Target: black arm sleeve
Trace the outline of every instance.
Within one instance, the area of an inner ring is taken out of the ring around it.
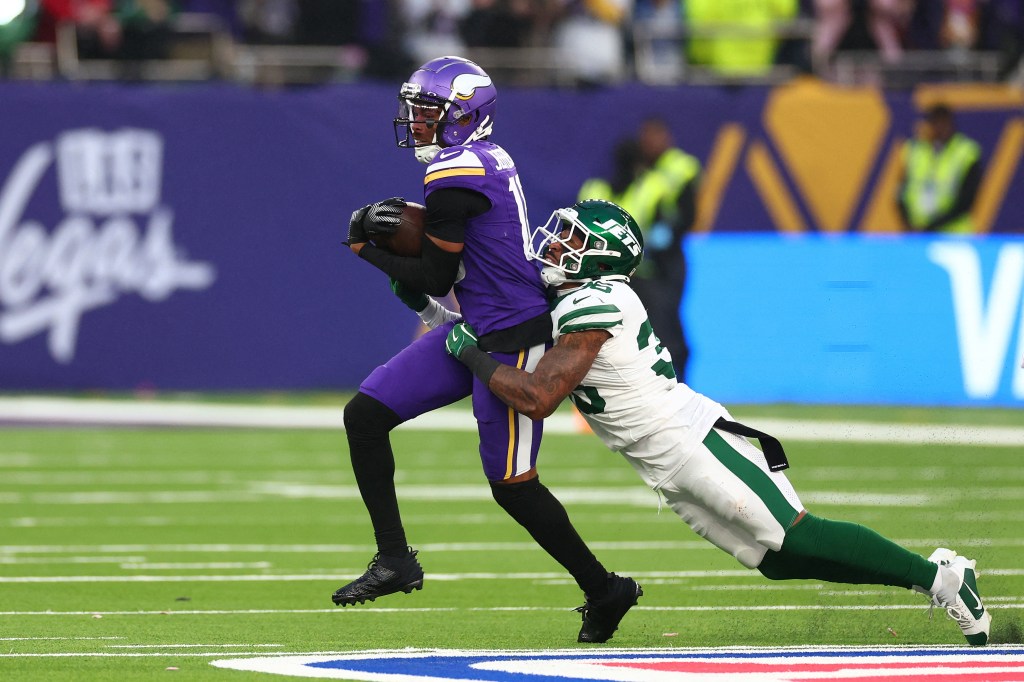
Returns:
[[[465,227],[468,220],[491,210],[491,202],[485,195],[473,190],[462,188],[443,188],[431,193],[425,200],[426,215],[425,232],[443,241],[460,243],[464,241]]]
[[[460,188],[444,188],[431,193],[426,200],[426,221],[422,247],[422,254],[420,258],[399,257],[368,243],[359,252],[360,257],[411,289],[433,296],[444,296],[450,291],[456,279],[462,256],[442,249],[425,235],[429,234],[446,242],[463,243],[466,221],[491,209],[491,203],[482,193]]]
[[[370,243],[365,244],[359,252],[360,257],[411,289],[433,296],[444,296],[450,291],[456,279],[461,258],[461,252],[454,253],[443,250],[424,236],[421,258],[401,257],[379,248]]]

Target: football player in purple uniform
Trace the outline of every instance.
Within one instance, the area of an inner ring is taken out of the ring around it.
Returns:
[[[446,56],[423,64],[401,88],[399,114],[394,123],[398,146],[413,149],[418,160],[428,164],[425,180],[426,221],[421,258],[400,257],[368,243],[374,235],[395,231],[405,201],[396,197],[372,204],[353,212],[346,242],[354,253],[390,276],[395,293],[434,328],[370,374],[345,408],[344,417],[354,475],[373,525],[378,551],[365,574],[336,591],[332,601],[343,606],[421,588],[424,574],[405,535],[394,485],[395,464],[389,431],[407,420],[470,396],[478,426],[481,462],[496,502],[572,575],[586,596],[580,642],[605,642],[642,592],[634,580],[609,573],[578,536],[561,504],[539,480],[535,466],[543,424],[507,407],[473,371],[446,353],[445,339],[458,317],[424,295],[445,296],[453,287],[464,317],[479,334],[479,345],[501,363],[531,371],[552,343],[552,326],[546,293],[537,267],[526,258],[530,228],[522,188],[515,165],[506,151],[488,140],[494,123],[496,90],[489,76],[472,61]]]

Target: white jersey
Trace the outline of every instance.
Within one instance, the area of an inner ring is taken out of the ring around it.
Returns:
[[[581,385],[576,387],[570,397],[598,437],[611,449],[622,453],[651,487],[657,488],[683,465],[688,452],[700,444],[718,418],[729,415],[720,404],[696,392],[676,379],[669,353],[660,343],[648,319],[647,310],[626,282],[600,279],[560,296],[552,312],[555,342],[564,334],[587,330],[602,329],[613,335],[603,345]],[[660,431],[683,428],[683,438],[677,430],[671,439],[652,437]],[[656,443],[670,444],[667,449]]]

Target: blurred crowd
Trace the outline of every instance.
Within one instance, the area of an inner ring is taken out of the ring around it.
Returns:
[[[166,58],[172,49],[177,23],[183,15],[206,17],[210,25],[242,45],[346,45],[360,50],[362,71],[368,76],[401,77],[414,65],[443,54],[472,54],[474,50],[500,50],[503,56],[539,54],[538,61],[567,70],[578,83],[607,83],[635,77],[638,51],[678,60],[683,68],[694,68],[725,76],[755,76],[780,66],[827,76],[843,52],[871,52],[881,64],[898,64],[911,52],[934,51],[962,54],[984,52],[998,55],[998,79],[1019,72],[1024,41],[1024,0],[0,0],[0,59],[9,59],[20,42],[55,43],[60,26],[73,26],[79,57],[133,60]]]

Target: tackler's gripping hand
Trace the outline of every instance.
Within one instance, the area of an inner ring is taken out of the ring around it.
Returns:
[[[347,239],[344,244],[351,246],[368,242],[371,238],[381,235],[390,235],[396,232],[401,221],[402,212],[407,203],[402,197],[393,197],[367,205],[353,212],[350,218]]]
[[[426,309],[429,303],[427,296],[421,292],[410,289],[394,278],[390,278],[390,285],[393,292],[404,304],[415,312],[419,313]]]
[[[457,359],[469,348],[478,348],[478,338],[476,333],[468,323],[462,322],[455,325],[450,331],[446,339],[446,349],[448,353]]]

